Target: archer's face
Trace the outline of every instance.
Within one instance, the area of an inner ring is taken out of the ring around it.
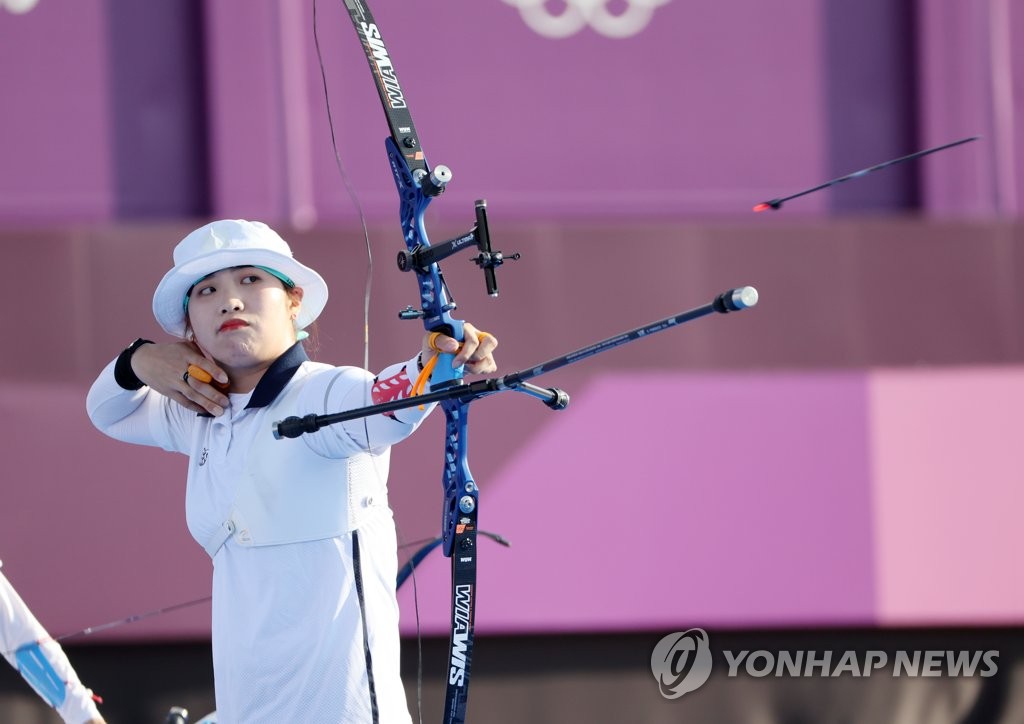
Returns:
[[[196,342],[203,351],[214,359],[232,375],[264,370],[297,340],[293,321],[301,306],[302,290],[297,288],[288,290],[278,278],[256,267],[232,267],[205,277],[193,287],[189,295],[188,314]]]

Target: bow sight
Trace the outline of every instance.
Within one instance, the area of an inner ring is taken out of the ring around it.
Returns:
[[[495,269],[506,261],[519,260],[521,256],[518,252],[506,257],[500,251],[492,251],[486,211],[487,201],[482,199],[475,202],[476,223],[471,231],[463,235],[432,246],[418,246],[414,249],[399,251],[397,255],[397,267],[404,272],[414,271],[420,274],[428,274],[430,266],[456,253],[472,244],[476,245],[478,253],[472,260],[484,271],[487,294],[493,297],[499,296]],[[423,318],[426,313],[422,310],[415,310],[410,306],[398,313],[400,318],[409,320]],[[439,166],[435,169],[444,169],[450,181],[451,173],[445,166]],[[452,301],[448,310],[454,309],[455,305]],[[442,185],[437,193],[442,193],[444,189]]]

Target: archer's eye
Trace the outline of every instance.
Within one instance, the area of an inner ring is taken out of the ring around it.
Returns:
[[[248,274],[241,278],[241,282],[244,284],[252,284],[260,280],[260,276],[257,274]]]
[[[211,285],[205,285],[207,286],[197,287],[193,294],[196,296],[206,296],[213,293],[216,289]]]

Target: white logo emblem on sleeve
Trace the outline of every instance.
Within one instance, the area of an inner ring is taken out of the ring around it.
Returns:
[[[503,0],[508,4],[517,7],[525,23],[538,34],[550,38],[564,38],[574,35],[588,25],[598,33],[610,38],[625,38],[638,34],[649,24],[656,8],[666,4],[671,0],[626,0],[626,10],[618,15],[608,9],[609,0],[565,0],[565,8],[559,13],[553,13],[546,8],[546,0]]]
[[[694,628],[686,631],[669,634],[660,640],[652,652],[651,661],[652,672],[658,683],[661,695],[667,699],[675,699],[702,686],[710,676],[712,661],[708,635],[703,629]]]

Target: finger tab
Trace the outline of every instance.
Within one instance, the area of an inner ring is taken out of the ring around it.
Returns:
[[[187,371],[188,375],[189,376],[203,383],[210,383],[213,378],[207,371],[193,364],[189,364]]]

